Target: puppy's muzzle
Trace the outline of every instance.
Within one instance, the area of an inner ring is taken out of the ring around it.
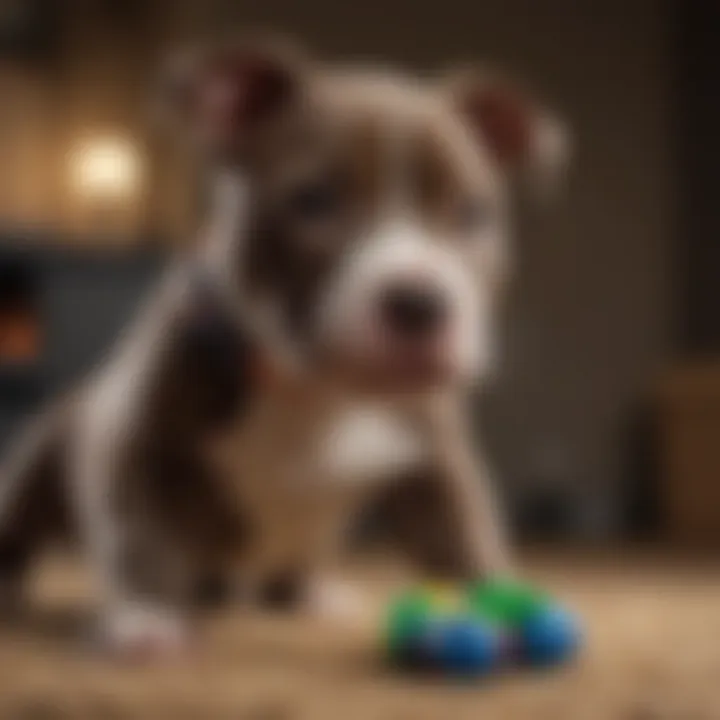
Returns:
[[[439,285],[428,278],[404,277],[385,279],[374,295],[374,320],[380,340],[378,359],[385,370],[399,382],[405,381],[414,385],[440,381],[452,371],[448,340],[453,324],[453,309],[451,300]]]

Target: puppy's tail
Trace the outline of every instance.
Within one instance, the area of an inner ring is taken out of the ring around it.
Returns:
[[[0,604],[15,600],[28,567],[33,557],[50,538],[65,527],[67,520],[65,501],[66,494],[62,492],[65,464],[68,413],[55,407],[34,418],[10,448],[0,467]]]

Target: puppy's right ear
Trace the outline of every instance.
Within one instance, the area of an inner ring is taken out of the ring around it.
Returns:
[[[562,179],[568,164],[570,152],[570,138],[566,127],[558,118],[512,82],[501,76],[467,66],[444,80],[443,90],[480,142],[486,146],[502,171],[511,176],[530,175],[537,190],[551,189]]]
[[[161,76],[159,105],[162,115],[181,127],[200,143],[202,148],[215,156],[242,155],[257,140],[258,134],[278,121],[302,98],[307,69],[307,60],[299,51],[286,43],[254,41],[186,52],[168,63]]]

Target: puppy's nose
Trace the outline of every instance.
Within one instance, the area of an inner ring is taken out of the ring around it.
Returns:
[[[447,314],[447,308],[444,296],[438,289],[426,284],[416,283],[393,284],[384,289],[380,297],[379,306],[381,317],[387,328],[397,335],[412,339],[427,336],[437,331],[445,321]]]

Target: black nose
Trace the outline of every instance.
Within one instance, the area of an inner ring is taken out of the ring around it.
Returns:
[[[438,289],[422,284],[406,284],[392,285],[385,289],[380,298],[380,311],[383,321],[390,330],[399,335],[410,338],[415,338],[429,335],[438,330],[446,318],[447,310],[444,297]]]

